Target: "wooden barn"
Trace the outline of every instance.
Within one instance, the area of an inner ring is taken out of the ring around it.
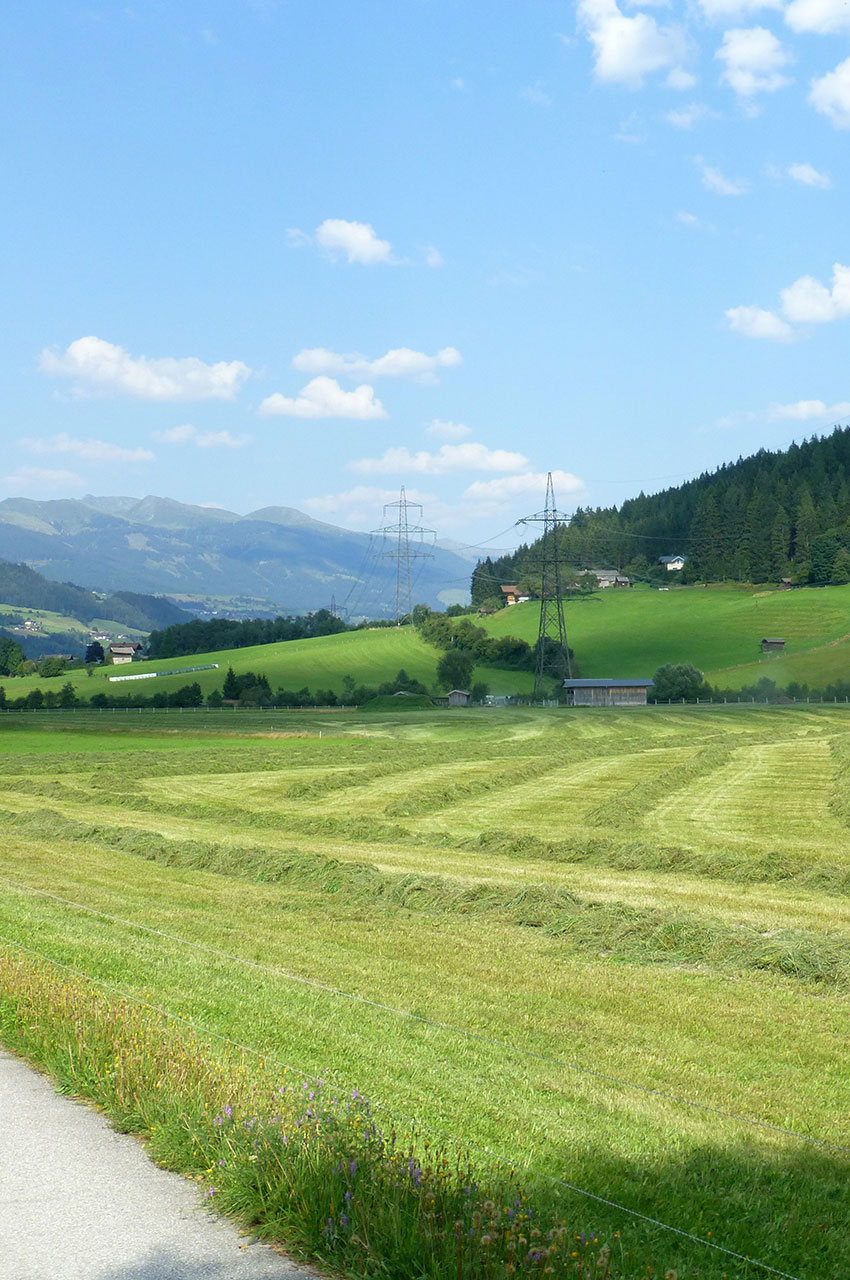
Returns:
[[[654,684],[651,679],[636,678],[618,679],[604,678],[600,679],[565,679],[562,686],[567,690],[567,700],[569,706],[623,706],[646,705],[648,689]]]
[[[763,638],[761,641],[761,651],[764,653],[771,653],[784,651],[786,640],[783,638],[772,637],[774,638]]]

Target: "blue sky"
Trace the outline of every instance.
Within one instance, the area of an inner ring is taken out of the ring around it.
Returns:
[[[850,420],[850,218],[850,6],[846,0],[695,0],[691,3],[397,0],[189,0],[127,4],[44,0],[6,13],[3,241],[8,325],[2,368],[6,405],[0,498],[152,493],[244,511],[279,503],[352,528],[373,528],[402,483],[425,504],[424,522],[451,539],[511,545],[513,520],[542,506],[545,471],[555,471],[559,506],[605,505],[657,489],[762,447],[774,448]]]

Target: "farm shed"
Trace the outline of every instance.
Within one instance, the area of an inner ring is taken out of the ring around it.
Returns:
[[[124,643],[116,642],[109,645],[108,651],[112,658],[113,664],[118,665],[132,662],[142,647],[140,644],[133,642]]]
[[[780,652],[784,650],[786,642],[784,638],[772,637],[774,638],[763,638],[761,641],[761,649],[763,653]]]
[[[651,679],[634,678],[622,679],[609,679],[568,679],[563,681],[563,686],[567,691],[567,700],[569,706],[622,706],[643,705],[647,704],[647,690],[654,684]]]
[[[448,692],[448,706],[465,706],[469,704],[471,699],[471,693],[468,691],[455,689]]]

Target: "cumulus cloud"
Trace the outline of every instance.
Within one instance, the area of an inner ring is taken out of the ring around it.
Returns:
[[[85,440],[74,438],[65,433],[59,433],[49,438],[22,438],[19,446],[29,452],[43,455],[50,454],[70,454],[89,461],[97,461],[135,463],[153,461],[155,455],[149,450],[140,447],[128,448],[113,443],[90,438]]]
[[[740,98],[749,99],[760,93],[774,92],[788,85],[790,81],[781,71],[793,60],[773,33],[764,27],[730,29],[724,33],[723,42],[714,57],[725,66],[721,77]]]
[[[786,342],[791,340],[793,333],[791,327],[774,312],[754,306],[740,306],[726,310],[725,315],[731,329],[749,338]]]
[[[494,479],[489,481],[476,481],[467,488],[463,496],[469,501],[497,505],[505,505],[521,499],[539,499],[538,506],[542,506],[547,480],[547,474],[528,472]],[[573,474],[558,470],[552,472],[553,485],[558,501],[584,493],[584,482]]]
[[[426,265],[430,268],[437,268],[444,265],[444,260],[442,255],[438,249],[432,245],[427,245],[425,251],[425,259]]]
[[[287,237],[292,247],[302,247],[315,244],[335,258],[344,257],[350,264],[355,263],[367,266],[396,263],[390,242],[379,238],[371,224],[341,219],[325,219],[315,230],[312,236],[296,228],[287,229]]]
[[[812,276],[801,277],[780,292],[780,309],[782,315],[753,306],[736,307],[726,311],[726,318],[733,329],[749,337],[783,341],[789,340],[794,334],[793,325],[829,323],[850,316],[850,267],[834,263],[831,285],[826,285]]]
[[[180,401],[233,398],[251,371],[241,361],[221,362],[210,365],[194,357],[178,358],[169,357],[153,358],[131,356],[124,348],[93,336],[88,336],[73,341],[62,354],[45,349],[40,356],[40,370],[50,375],[74,379],[76,394],[116,394],[154,401]]]
[[[850,32],[850,10],[845,0],[792,0],[785,11],[785,21],[796,33],[836,34]]]
[[[374,527],[379,518],[383,505],[398,500],[399,494],[398,489],[390,489],[373,486],[358,485],[349,490],[303,499],[301,505],[317,515],[332,516],[346,526],[364,528]],[[429,515],[433,515],[436,508],[445,509],[435,495],[406,487],[406,496],[408,501],[428,506]]]
[[[832,181],[829,175],[821,172],[808,163],[795,163],[788,166],[787,173],[793,180],[801,184],[822,189],[829,189],[832,185]]]
[[[445,347],[432,356],[407,348],[391,349],[381,357],[371,360],[360,353],[336,353],[323,348],[302,349],[292,360],[293,368],[306,373],[358,377],[411,377],[421,381],[433,381],[437,369],[457,367],[463,361],[460,353],[454,347]]]
[[[697,82],[696,76],[679,67],[674,67],[668,74],[666,82],[669,88],[679,91],[686,91],[694,87]]]
[[[226,430],[201,432],[193,424],[182,424],[153,434],[154,438],[168,444],[174,445],[181,444],[191,444],[200,448],[216,448],[220,447],[239,448],[249,443],[251,437],[246,435],[235,437]]]
[[[80,487],[83,482],[80,476],[71,471],[46,469],[31,467],[20,467],[13,472],[0,478],[0,483],[11,493],[26,495],[34,491],[59,491]]]
[[[344,391],[335,379],[323,376],[312,379],[294,399],[286,397],[280,393],[275,393],[262,401],[259,411],[262,416],[286,416],[309,419],[333,418],[365,420],[382,419],[388,416],[381,402],[375,398],[374,389],[369,385],[363,384],[350,391]]]
[[[685,130],[689,130],[696,124],[703,120],[717,118],[717,113],[703,103],[693,102],[683,107],[674,109],[666,114],[666,120],[675,127]]]
[[[350,469],[365,474],[403,474],[407,473],[441,475],[461,471],[513,471],[528,465],[528,459],[519,453],[499,449],[493,450],[480,443],[467,442],[456,444],[443,444],[435,454],[424,450],[412,453],[405,447],[388,448],[381,457],[359,459],[348,464]]]
[[[782,310],[787,319],[793,323],[824,323],[847,317],[850,313],[850,268],[836,262],[834,266],[831,288],[811,276],[803,276],[781,292]]]
[[[701,157],[696,157],[696,161],[701,173],[702,186],[714,193],[725,196],[738,196],[748,193],[749,185],[744,179],[730,179],[718,169],[705,163]]]
[[[678,67],[685,58],[687,47],[684,35],[679,26],[662,26],[650,15],[641,12],[629,17],[623,14],[615,0],[579,0],[578,19],[593,46],[595,55],[595,75],[603,82],[620,83],[639,88],[647,74],[660,70]]]
[[[823,400],[813,399],[784,404],[778,403],[771,404],[769,412],[771,417],[788,420],[805,421],[816,419],[821,419],[834,421],[850,418],[850,401],[838,402],[828,406]]]
[[[426,427],[426,432],[430,437],[451,442],[459,441],[468,438],[472,433],[472,429],[465,425],[448,420],[433,419]]]
[[[850,58],[847,58],[832,71],[819,78],[815,78],[812,82],[809,95],[809,101],[816,110],[830,119],[835,127],[841,129],[850,129]],[[850,16],[850,5],[846,9]]]

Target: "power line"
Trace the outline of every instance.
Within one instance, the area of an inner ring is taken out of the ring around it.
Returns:
[[[518,1046],[513,1043],[417,1014],[322,982],[279,967],[230,953],[204,943],[200,943],[137,921],[121,917],[39,887],[22,885],[4,876],[1,881],[24,896],[28,893],[48,898],[87,913],[185,946],[189,948],[318,990],[446,1032],[595,1079],[683,1105],[823,1148],[850,1154],[850,1147],[722,1109],[663,1090],[637,1083],[544,1053]]]
[[[0,940],[5,943],[118,995],[124,999],[179,1022],[204,1035],[209,1036],[262,1060],[272,1060],[278,1065],[297,1072],[309,1079],[318,1082],[328,1079],[327,1075],[319,1077],[283,1061],[279,1056],[233,1040],[214,1029],[171,1012],[163,1007],[141,999],[133,994],[35,950],[0,935]],[[529,1174],[642,1221],[742,1262],[746,1265],[786,1280],[803,1280],[801,1278],[687,1231],[578,1186],[546,1171],[526,1166]],[[420,1124],[423,1130],[455,1143],[458,1138],[426,1124]],[[481,1144],[466,1140],[463,1144],[469,1148],[498,1158],[498,1154]]]

